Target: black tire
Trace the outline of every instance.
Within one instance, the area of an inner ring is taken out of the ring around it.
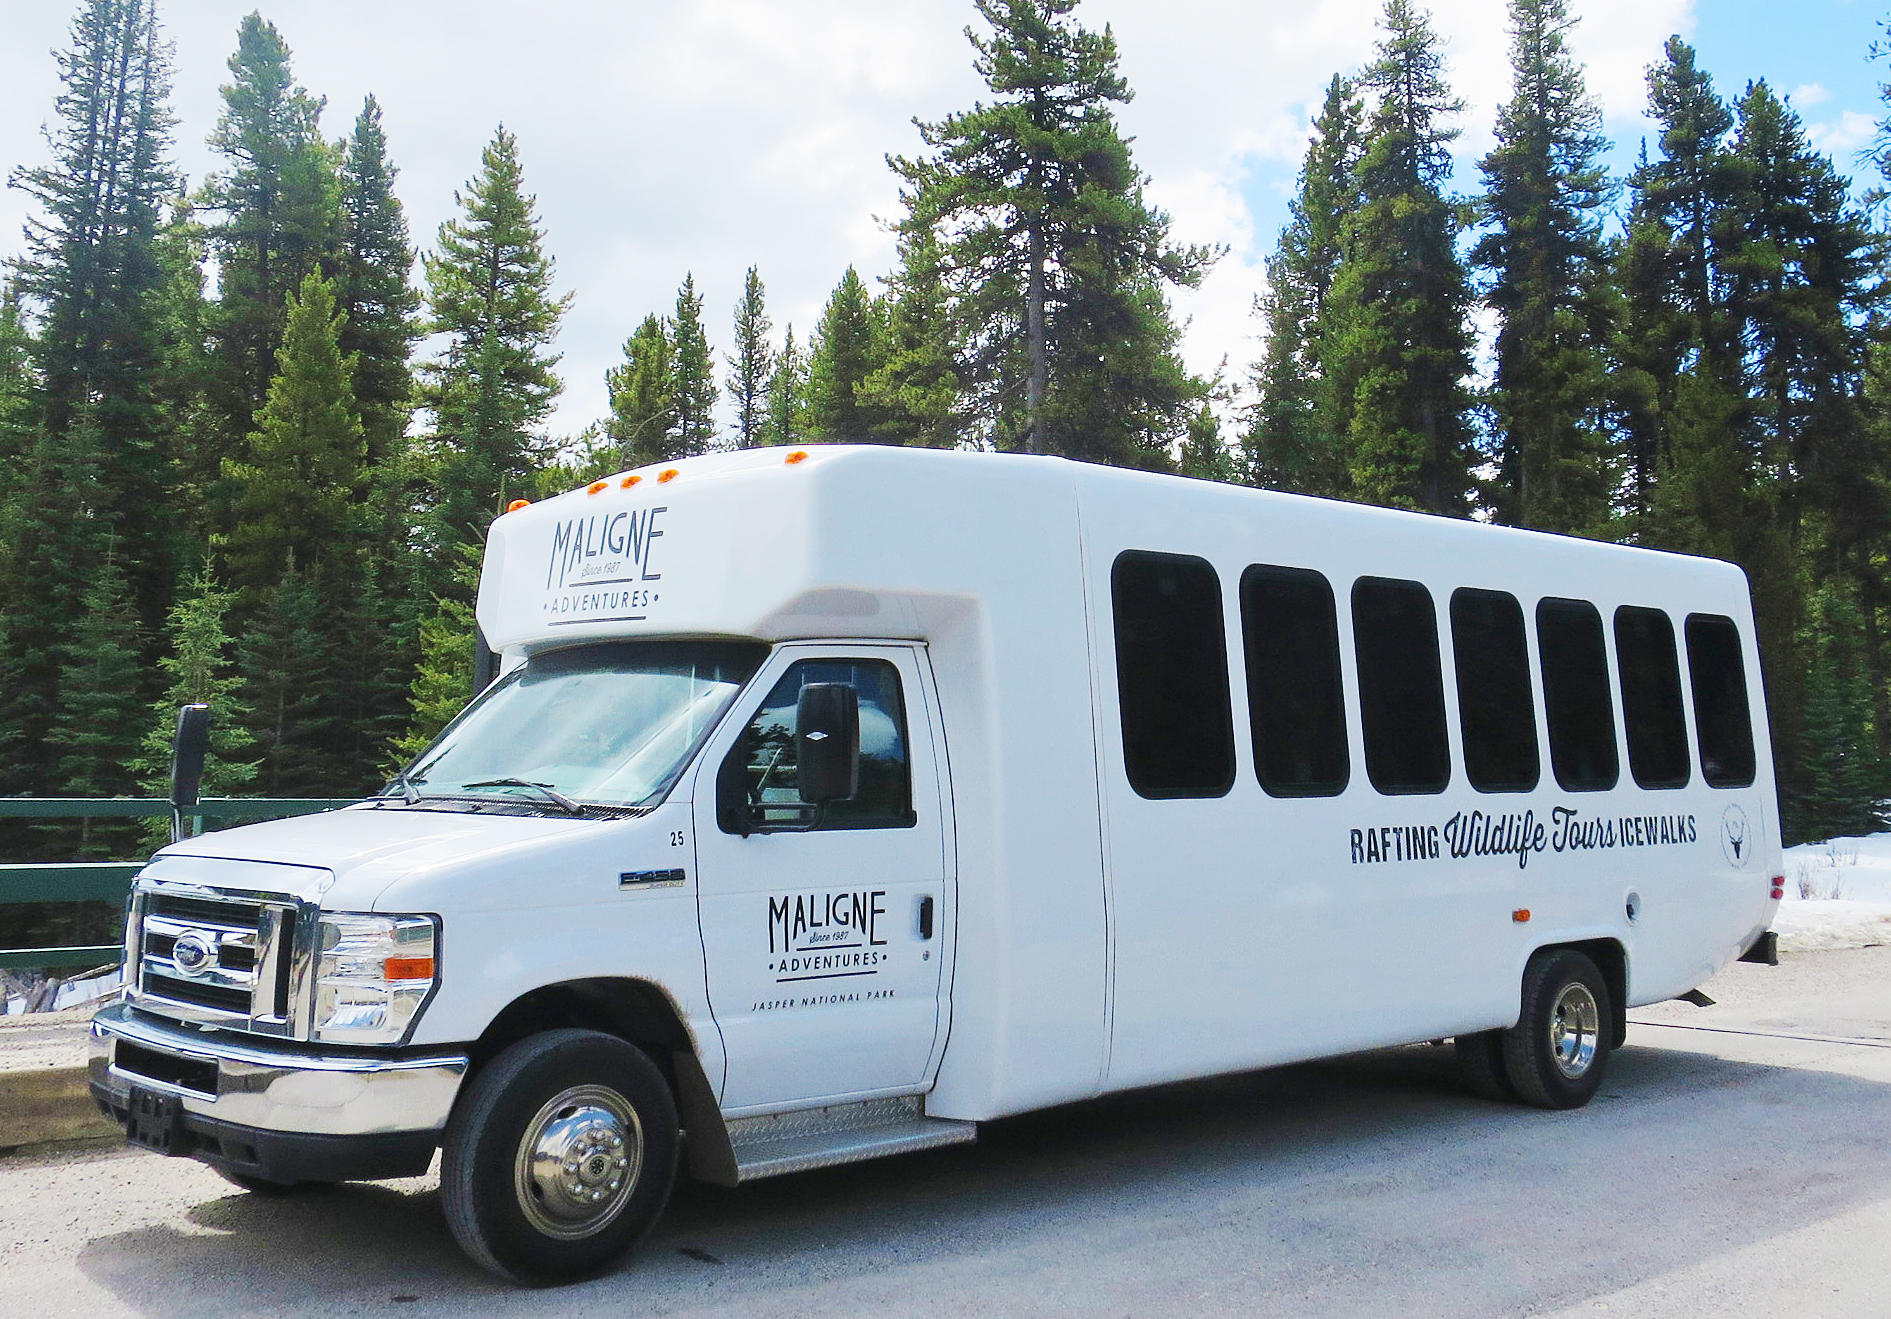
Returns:
[[[664,1077],[642,1051],[613,1035],[560,1028],[535,1035],[509,1046],[475,1075],[457,1104],[445,1132],[441,1179],[442,1207],[456,1241],[476,1263],[511,1281],[538,1286],[573,1281],[601,1273],[626,1255],[665,1209],[674,1183],[679,1145],[676,1105]]]
[[[1502,1031],[1491,1030],[1455,1037],[1455,1052],[1461,1075],[1467,1087],[1480,1097],[1499,1102],[1514,1102],[1516,1095],[1505,1072]]]
[[[1532,957],[1523,977],[1520,1018],[1516,1026],[1502,1033],[1504,1071],[1519,1100],[1546,1109],[1570,1109],[1586,1104],[1602,1083],[1610,1053],[1612,1008],[1607,982],[1591,959],[1579,952],[1565,949],[1541,951]]]
[[[307,1188],[311,1184],[300,1182],[283,1182],[233,1170],[212,1164],[215,1171],[227,1181],[247,1192],[273,1198],[288,1196]]]

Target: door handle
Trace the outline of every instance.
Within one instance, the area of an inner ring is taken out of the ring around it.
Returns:
[[[919,903],[918,920],[920,937],[924,940],[930,940],[933,936],[934,899],[931,895],[921,896]]]

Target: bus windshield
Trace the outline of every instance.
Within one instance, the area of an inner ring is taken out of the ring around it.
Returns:
[[[581,646],[540,654],[504,675],[457,717],[387,792],[416,802],[432,798],[504,800],[519,805],[649,807],[661,801],[703,740],[766,654],[765,645],[733,642],[617,642]]]

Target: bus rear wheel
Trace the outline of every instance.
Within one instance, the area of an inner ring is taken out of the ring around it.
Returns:
[[[1502,1033],[1504,1072],[1519,1100],[1547,1109],[1570,1109],[1586,1104],[1602,1083],[1609,1057],[1611,1004],[1606,980],[1590,957],[1568,948],[1537,952],[1528,965],[1523,980],[1521,1009],[1518,1024]]]

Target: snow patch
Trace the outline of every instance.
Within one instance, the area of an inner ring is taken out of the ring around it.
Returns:
[[[1844,837],[1787,848],[1785,852],[1785,894],[1774,923],[1783,951],[1829,950],[1891,944],[1891,832],[1861,837]]]

